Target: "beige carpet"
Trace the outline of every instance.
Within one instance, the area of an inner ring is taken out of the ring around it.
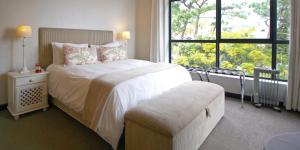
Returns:
[[[65,114],[61,111],[54,107],[53,107],[46,112],[39,111],[21,116],[20,120],[14,121],[7,111],[0,111],[0,149],[7,150],[92,150],[111,150],[110,146],[93,132]],[[262,150],[263,142],[266,138],[279,133],[288,132],[300,132],[300,113],[295,113],[285,112],[279,113],[269,109],[257,109],[247,103],[245,109],[240,109],[240,102],[231,98],[227,98],[226,103],[226,115],[217,126],[201,147],[200,150]],[[119,149],[124,149],[124,138],[120,144]]]

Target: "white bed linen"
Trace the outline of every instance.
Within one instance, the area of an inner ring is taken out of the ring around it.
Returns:
[[[97,128],[92,130],[97,132],[101,137],[111,144],[114,149],[116,149],[118,142],[123,130],[124,124],[124,116],[127,110],[137,105],[139,101],[147,100],[169,89],[191,80],[189,73],[181,66],[177,66],[166,70],[141,76],[125,81],[118,85],[112,90],[107,99],[98,122]],[[52,65],[46,70],[50,72],[49,79],[49,93],[74,111],[81,113],[84,108],[85,99],[88,92],[89,86],[92,80],[97,77],[106,74],[135,68],[153,64],[153,63],[146,61],[128,59],[104,64],[96,64],[76,66],[71,66],[65,67],[57,65]]]
[[[85,98],[88,92],[89,86],[92,80],[93,79],[101,75],[119,71],[126,70],[138,67],[147,66],[153,63],[147,61],[137,60],[128,59],[128,60],[117,61],[109,63],[103,63],[83,65],[68,66],[58,65],[51,64],[46,70],[50,73],[48,82],[48,86],[49,94],[53,97],[58,99],[69,108],[78,113],[82,112],[84,105]]]

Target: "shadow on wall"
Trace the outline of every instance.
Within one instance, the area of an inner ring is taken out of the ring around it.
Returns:
[[[16,60],[15,55],[16,57],[15,43],[17,38],[16,36],[16,32],[15,28],[7,28],[1,38],[4,41],[8,44],[5,51],[7,51],[5,57],[9,57],[5,59],[7,59],[9,64],[4,65],[1,67],[4,67],[3,70],[0,70],[0,105],[8,103],[7,102],[7,71],[13,71],[15,70],[16,62],[13,60]]]
[[[9,42],[9,45],[8,50],[10,54],[8,57],[10,57],[10,66],[9,70],[11,71],[15,71],[16,66],[16,62],[13,60],[17,59],[15,58],[16,54],[17,53],[15,49],[15,45],[14,45],[17,40],[16,33],[16,29],[14,28],[7,28],[4,33],[2,38],[3,38],[4,41]]]

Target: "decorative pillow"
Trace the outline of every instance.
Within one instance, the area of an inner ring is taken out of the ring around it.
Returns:
[[[63,46],[65,57],[65,64],[68,65],[77,65],[90,64],[94,64],[98,62],[97,57],[97,50],[95,47],[87,48],[78,48],[65,45]]]
[[[94,46],[96,45],[90,46],[92,47],[97,47],[98,56],[98,60],[102,62],[111,62],[113,61],[127,59],[127,52],[125,48],[125,45],[120,43],[121,42],[114,42],[104,45]]]
[[[64,64],[64,59],[65,61],[63,46],[65,45],[73,47],[84,48],[84,47],[87,48],[88,46],[88,44],[78,44],[68,43],[64,43],[52,42],[53,54],[53,64],[61,65]]]

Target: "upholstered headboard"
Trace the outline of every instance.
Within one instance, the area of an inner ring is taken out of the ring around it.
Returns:
[[[53,42],[70,43],[77,43],[75,44],[87,43],[91,45],[98,45],[108,43],[113,41],[113,32],[111,31],[89,30],[73,29],[51,28],[40,28],[39,31],[39,62],[43,68],[45,68],[53,62],[53,56],[51,43]]]

